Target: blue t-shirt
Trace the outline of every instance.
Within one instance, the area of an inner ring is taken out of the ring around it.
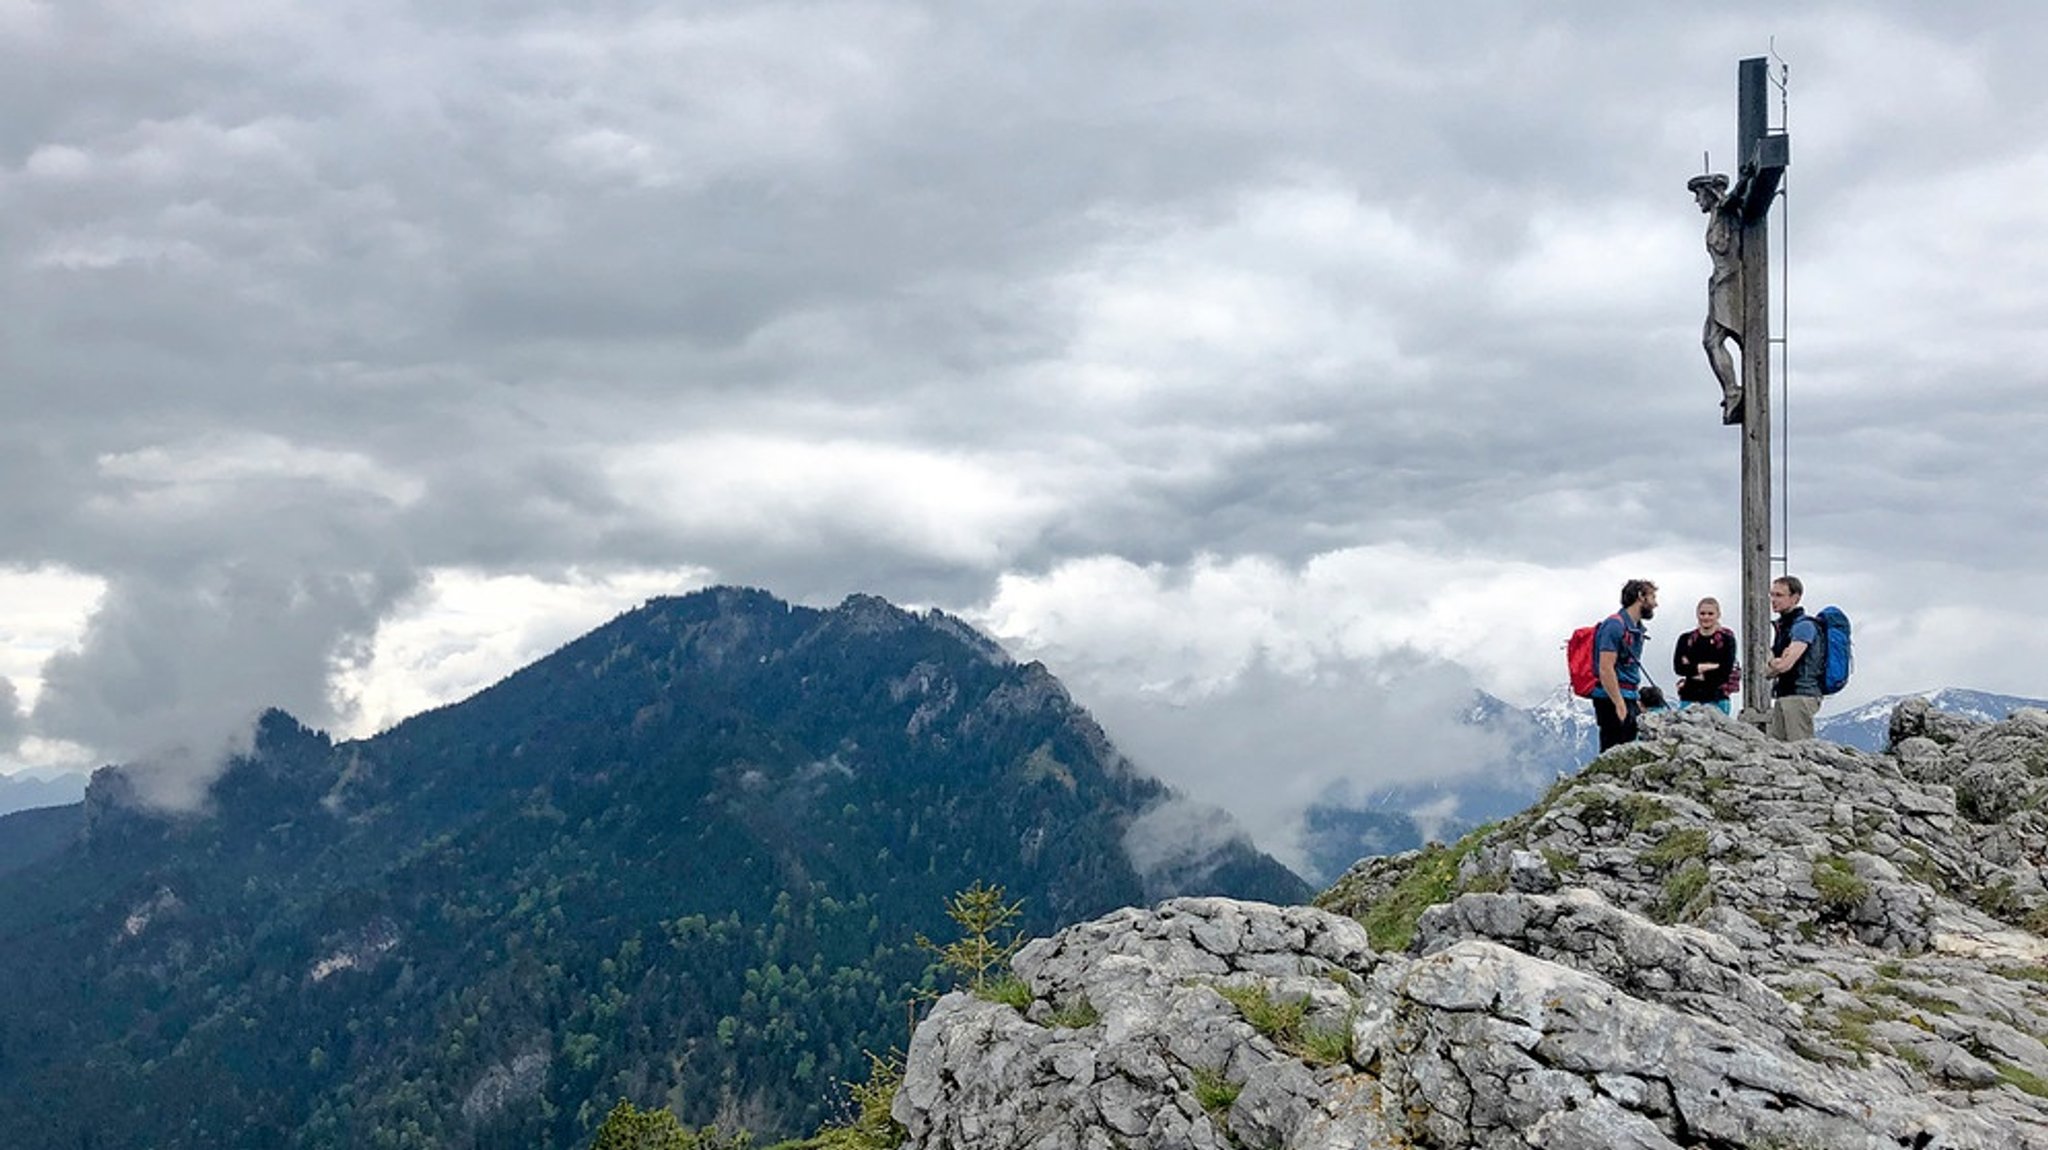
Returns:
[[[1818,626],[1814,619],[1808,616],[1803,615],[1792,623],[1787,647],[1794,642],[1804,642],[1810,651],[1818,639]]]
[[[1616,652],[1615,673],[1624,699],[1636,699],[1642,676],[1640,657],[1646,635],[1643,625],[1623,612],[1618,612],[1604,620],[1597,626],[1594,639],[1594,664],[1597,676],[1603,653],[1610,651]],[[1604,687],[1597,682],[1591,697],[1607,698]]]
[[[1822,666],[1818,646],[1820,639],[1820,629],[1815,619],[1802,613],[1791,622],[1789,628],[1781,630],[1781,641],[1774,645],[1774,654],[1781,654],[1794,643],[1803,642],[1807,645],[1797,662],[1777,679],[1772,692],[1774,696],[1795,695],[1821,695]]]

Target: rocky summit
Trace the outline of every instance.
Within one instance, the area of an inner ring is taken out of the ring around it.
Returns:
[[[1990,725],[1953,719],[1910,699],[1892,714],[1890,751],[1872,754],[1820,741],[1780,744],[1703,709],[1651,720],[1643,741],[1602,756],[1520,815],[1445,846],[1359,863],[1310,908],[1206,898],[1120,911],[1029,944],[1013,963],[1030,996],[1021,1008],[959,992],[940,1001],[915,1034],[893,1110],[914,1148],[1520,1148],[1906,1148],[1912,1150],[2048,1148],[2048,711],[2026,710]]]

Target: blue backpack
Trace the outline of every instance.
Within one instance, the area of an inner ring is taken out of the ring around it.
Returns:
[[[1853,658],[1850,620],[1840,608],[1832,605],[1822,608],[1815,617],[1819,632],[1821,652],[1821,690],[1825,696],[1840,692],[1846,685],[1853,667]]]

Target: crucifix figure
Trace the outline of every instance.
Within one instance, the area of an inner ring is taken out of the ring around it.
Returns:
[[[1742,718],[1760,726],[1768,712],[1767,679],[1756,671],[1762,668],[1769,649],[1770,515],[1770,303],[1768,216],[1789,160],[1789,136],[1767,130],[1768,61],[1760,57],[1739,61],[1737,179],[1731,184],[1727,175],[1702,174],[1686,185],[1707,218],[1706,243],[1712,263],[1702,341],[1710,365],[1722,392],[1721,422],[1741,427],[1742,504],[1741,525],[1743,660],[1753,671],[1745,676]]]
[[[1728,426],[1742,422],[1742,388],[1728,344],[1732,340],[1739,350],[1743,342],[1741,227],[1738,201],[1728,194],[1728,178],[1723,174],[1698,175],[1687,183],[1701,210],[1709,216],[1705,240],[1712,264],[1708,288],[1708,311],[1701,338],[1709,363],[1722,390],[1722,422]]]

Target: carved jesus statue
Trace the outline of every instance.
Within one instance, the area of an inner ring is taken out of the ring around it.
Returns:
[[[1728,342],[1740,347],[1743,310],[1740,229],[1737,204],[1728,194],[1729,179],[1723,174],[1697,176],[1687,183],[1702,211],[1709,216],[1705,240],[1712,264],[1708,288],[1708,312],[1703,329],[1702,342],[1711,367],[1722,389],[1723,424],[1741,423],[1743,392]]]

